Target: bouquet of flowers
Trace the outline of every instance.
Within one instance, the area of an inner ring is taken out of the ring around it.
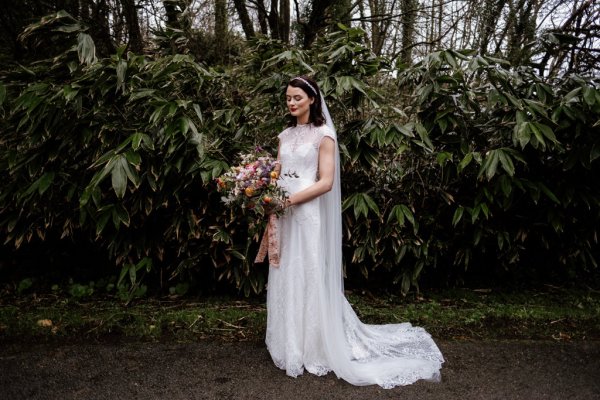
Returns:
[[[230,170],[216,179],[217,189],[223,195],[222,200],[226,205],[238,206],[243,210],[252,210],[256,215],[264,216],[268,210],[277,214],[282,212],[278,205],[282,204],[286,197],[285,191],[280,187],[276,185],[278,174],[276,167],[280,163],[260,147],[256,147],[253,153],[241,154],[241,163],[237,166],[231,167]]]

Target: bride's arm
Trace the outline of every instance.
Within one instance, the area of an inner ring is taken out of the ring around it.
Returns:
[[[333,139],[329,137],[324,137],[320,143],[319,154],[319,180],[305,189],[291,195],[286,202],[286,207],[288,206],[300,204],[311,200],[331,190],[333,184],[335,168],[335,143]]]
[[[273,170],[278,173],[277,174],[279,177],[281,169],[280,159],[280,155],[281,141],[279,141],[277,152],[277,157],[276,159],[278,163]]]

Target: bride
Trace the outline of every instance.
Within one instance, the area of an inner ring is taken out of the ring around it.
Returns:
[[[287,191],[289,198],[277,205],[286,211],[278,220],[280,239],[279,265],[270,265],[268,278],[266,345],[276,366],[286,371],[287,375],[294,377],[302,374],[304,369],[316,375],[323,375],[332,371],[339,377],[354,385],[377,384],[385,388],[410,384],[420,379],[439,381],[443,356],[427,332],[408,323],[383,325],[367,325],[360,321],[343,294],[342,261],[342,236],[339,151],[335,130],[316,81],[306,76],[292,78],[286,89],[286,100],[291,119],[290,126],[279,134],[279,185]]]

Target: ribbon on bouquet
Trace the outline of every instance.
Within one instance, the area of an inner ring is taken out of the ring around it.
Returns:
[[[263,262],[267,253],[270,266],[278,268],[280,263],[279,244],[277,218],[275,214],[270,214],[268,222],[265,231],[262,237],[259,249],[254,262],[257,263]]]

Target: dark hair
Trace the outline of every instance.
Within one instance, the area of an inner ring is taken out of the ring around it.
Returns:
[[[312,78],[305,76],[300,76],[293,78],[289,81],[288,86],[302,89],[309,97],[314,99],[314,102],[310,105],[309,122],[316,126],[321,126],[325,123],[325,119],[321,105],[321,93],[317,83]],[[298,120],[294,117],[291,117],[288,126],[296,126]]]

